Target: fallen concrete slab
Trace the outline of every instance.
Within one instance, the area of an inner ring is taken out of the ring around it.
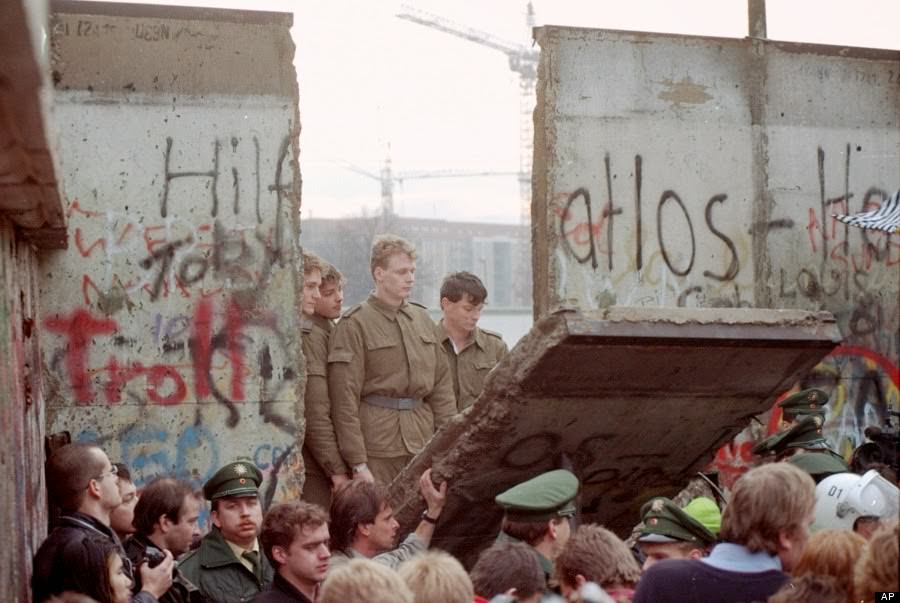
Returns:
[[[753,416],[770,408],[776,397],[828,354],[842,340],[834,317],[828,312],[752,309],[689,309],[615,307],[591,312],[562,311],[540,320],[488,377],[483,394],[471,408],[442,429],[391,485],[391,498],[402,530],[413,530],[424,507],[418,492],[417,478],[426,467],[433,467],[436,480],[450,480],[449,498],[432,543],[470,563],[496,536],[503,515],[492,500],[499,492],[539,473],[559,467],[570,467],[582,481],[579,503],[581,521],[601,523],[625,538],[638,519],[639,506],[651,496],[676,494],[698,470],[708,463],[716,448],[739,432]]]

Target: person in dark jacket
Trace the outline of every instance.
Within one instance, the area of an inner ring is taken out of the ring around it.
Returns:
[[[158,478],[146,486],[134,510],[134,525],[136,532],[124,542],[124,547],[130,561],[137,567],[149,560],[151,566],[161,559],[165,551],[169,551],[176,558],[189,551],[194,536],[200,537],[198,520],[201,503],[189,483],[171,478]],[[159,599],[159,603],[202,603],[208,600],[176,567],[173,574],[173,584]],[[142,586],[137,576],[134,592],[139,592]]]
[[[250,601],[272,581],[273,571],[267,559],[260,555],[258,536],[263,519],[258,489],[263,477],[251,461],[237,461],[224,466],[207,481],[203,488],[204,497],[212,502],[211,519],[213,526],[210,531],[201,541],[200,546],[180,559],[178,566],[183,575],[208,598],[218,603],[245,603]]]
[[[269,588],[254,599],[254,603],[311,603],[315,600],[319,586],[325,579],[328,572],[331,554],[329,548],[329,529],[326,512],[320,506],[305,502],[275,505],[268,513],[263,523],[260,539],[263,551],[275,569],[275,577]]]
[[[93,445],[74,443],[62,447],[53,452],[46,464],[46,477],[49,502],[60,509],[60,515],[53,530],[35,555],[31,585],[34,603],[39,603],[64,591],[64,577],[84,554],[84,546],[91,546],[87,539],[99,537],[113,543],[124,558],[121,543],[110,525],[110,512],[121,503],[117,482],[116,470],[103,450]],[[143,587],[134,597],[135,603],[154,603],[171,585],[174,562],[171,554],[167,553],[163,561],[152,569],[146,563],[140,566],[139,571]],[[130,581],[135,576],[129,562],[125,564],[125,571]]]

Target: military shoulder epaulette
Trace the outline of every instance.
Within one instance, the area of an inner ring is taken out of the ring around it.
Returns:
[[[301,322],[301,329],[304,334],[308,334],[312,332],[314,326],[313,322],[309,320],[303,319]]]
[[[359,311],[362,306],[362,304],[357,304],[349,309],[343,313],[341,317],[342,319],[350,317],[352,315],[358,311]]]
[[[428,310],[428,307],[418,302],[414,301],[408,301],[409,304],[423,309]]]
[[[480,328],[482,332],[486,334],[502,340],[503,338],[501,334],[497,332],[482,328]]]

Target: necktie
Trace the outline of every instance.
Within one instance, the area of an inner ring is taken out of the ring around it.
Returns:
[[[260,568],[259,552],[254,550],[251,551],[245,551],[242,553],[242,557],[250,562],[252,566],[254,575],[261,581]]]

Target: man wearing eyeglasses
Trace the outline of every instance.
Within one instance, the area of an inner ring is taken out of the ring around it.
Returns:
[[[52,531],[35,555],[32,582],[33,598],[37,603],[61,592],[63,577],[71,568],[70,560],[81,555],[92,537],[101,536],[107,538],[121,549],[121,542],[110,526],[110,514],[122,501],[118,486],[117,472],[103,450],[93,445],[77,443],[64,446],[53,452],[46,464],[46,479],[50,504],[61,511]],[[165,561],[151,569],[146,563],[139,568],[143,588],[132,600],[138,603],[154,603],[172,585],[172,571],[174,564],[171,554],[167,553]],[[125,568],[130,578],[134,575],[130,564],[125,562]],[[123,560],[127,559],[122,551]]]

